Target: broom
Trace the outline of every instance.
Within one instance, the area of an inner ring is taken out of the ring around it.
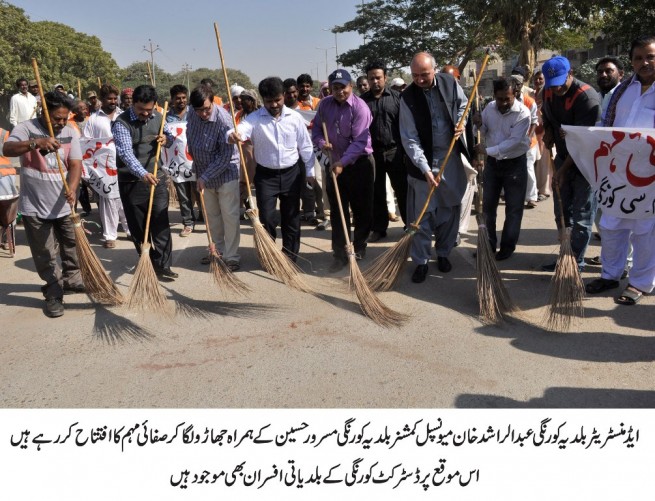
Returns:
[[[127,303],[129,308],[145,309],[149,308],[158,313],[168,313],[166,297],[160,285],[149,255],[149,251],[151,246],[148,240],[150,223],[155,190],[155,185],[151,185],[150,190],[148,207],[144,231],[144,236],[139,260],[135,270],[134,276],[127,295]],[[160,158],[161,148],[161,143],[158,142],[154,162],[153,177],[157,177],[158,166]],[[162,120],[159,131],[160,136],[163,132],[166,114],[168,109],[168,100],[164,105]]]
[[[247,292],[250,292],[250,288],[236,276],[228,267],[221,258],[217,251],[211,236],[210,226],[204,200],[204,190],[199,192],[202,211],[204,218],[209,247],[210,271],[214,281],[224,292],[233,291],[244,296]]]
[[[328,150],[328,157],[330,161],[330,171],[335,189],[342,226],[346,243],[346,252],[348,256],[350,275],[350,284],[354,289],[362,310],[365,315],[382,327],[398,327],[407,319],[407,315],[395,311],[385,305],[375,294],[371,289],[361,272],[357,263],[354,247],[350,240],[350,229],[347,225],[346,222],[336,175],[332,167],[333,164],[331,150]],[[325,121],[322,124],[326,146],[329,146],[329,140]]]
[[[237,142],[240,158],[242,173],[245,179],[248,192],[248,201],[250,208],[245,212],[253,226],[254,242],[258,258],[264,270],[277,278],[287,285],[303,292],[314,292],[311,288],[301,277],[299,268],[277,248],[273,239],[263,226],[259,219],[256,207],[252,200],[252,194],[241,144]],[[215,31],[227,93],[230,95],[230,89],[217,22],[214,24]],[[233,107],[229,106],[235,132],[237,125]]]
[[[583,301],[584,297],[584,286],[576,259],[571,246],[571,228],[566,228],[561,195],[558,179],[554,184],[560,210],[561,242],[559,254],[551,284],[549,307],[544,320],[545,326],[547,330],[559,332],[570,330],[573,317],[582,317],[584,313]]]
[[[402,238],[396,244],[374,260],[372,264],[364,273],[364,277],[372,289],[376,291],[386,291],[393,288],[406,264],[408,259],[414,235],[420,230],[420,223],[429,205],[430,200],[436,188],[433,184],[430,189],[427,199],[422,210],[414,223],[410,224]],[[471,94],[461,118],[457,124],[456,129],[463,127],[481,78],[489,58],[490,51],[488,49],[483,60],[480,73],[477,77]],[[454,135],[436,178],[437,185],[441,179],[457,140]]]
[[[504,286],[490,243],[483,211],[483,204],[481,183],[478,183],[479,191],[476,203],[476,218],[478,225],[478,231],[476,261],[476,287],[481,321],[486,324],[497,324],[502,322],[507,314],[517,310]],[[480,110],[479,93],[475,97],[478,113]],[[478,158],[480,165],[484,166],[484,154]],[[477,142],[481,143],[481,133],[477,131]]]
[[[96,302],[109,305],[121,305],[124,301],[124,297],[110,278],[89,243],[79,215],[75,211],[74,202],[71,206],[70,217],[73,223],[76,245],[76,251],[82,280],[88,295]],[[43,115],[47,124],[50,137],[55,138],[54,132],[47,107],[37,62],[33,57],[32,64],[42,103]],[[63,183],[66,196],[69,196],[70,192],[59,153],[55,151],[59,172]]]

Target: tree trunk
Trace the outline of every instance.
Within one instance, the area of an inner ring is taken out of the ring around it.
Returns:
[[[530,22],[525,21],[521,29],[520,36],[520,50],[518,62],[518,66],[524,66],[527,70],[526,81],[530,78],[534,70],[536,63],[536,49],[532,41],[532,31],[533,27]]]

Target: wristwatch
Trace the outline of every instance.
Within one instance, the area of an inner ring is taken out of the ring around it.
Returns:
[[[37,147],[37,145],[36,141],[30,141],[29,145],[29,149],[30,151],[34,151]]]

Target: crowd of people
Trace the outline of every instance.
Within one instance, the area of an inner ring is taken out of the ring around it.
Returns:
[[[240,220],[252,206],[249,186],[254,189],[259,219],[274,240],[280,228],[283,253],[294,262],[300,253],[301,223],[307,221],[318,231],[330,230],[333,261],[328,271],[335,274],[349,263],[344,232],[350,232],[356,259],[366,259],[367,244],[387,239],[390,221],[401,220],[406,229],[416,229],[410,254],[414,267],[411,279],[416,284],[425,282],[434,246],[438,270],[445,274],[453,270],[449,255],[469,228],[472,202],[481,184],[483,215],[496,261],[510,259],[519,245],[523,212],[552,197],[555,221],[560,232],[570,231],[572,248],[580,270],[585,267],[585,255],[595,218],[601,237],[601,276],[585,284],[590,295],[615,288],[628,273],[629,283],[615,300],[620,304],[634,304],[655,288],[655,218],[622,219],[597,210],[595,191],[569,154],[562,125],[655,128],[655,36],[636,38],[629,51],[633,76],[623,80],[625,69],[619,58],[606,56],[596,64],[598,92],[588,83],[578,80],[565,56],[553,56],[531,75],[532,89],[525,66],[514,68],[510,75],[493,80],[493,99],[482,109],[472,105],[466,116],[468,98],[459,82],[459,70],[451,65],[439,69],[432,55],[421,51],[410,62],[412,83],[390,78],[384,62],[371,61],[356,80],[345,68],[333,71],[314,97],[312,77],[304,73],[295,78],[265,77],[254,90],[233,85],[225,105],[208,78],[191,90],[179,83],[170,89],[168,114],[163,116],[158,102],[164,100],[151,85],[121,90],[108,83],[86,94],[86,100],[73,100],[59,83],[40,100],[35,83],[20,78],[10,106],[11,133],[4,139],[3,156],[20,158],[20,211],[37,272],[45,283],[46,314],[53,317],[63,315],[63,294],[84,291],[78,268],[70,212],[80,202],[85,213],[91,210],[83,178],[80,138],[114,139],[118,188],[116,195],[96,197],[105,248],[115,248],[119,223],[140,254],[151,185],[155,187],[152,217],[150,256],[159,279],[172,281],[179,276],[172,268],[173,237],[170,231],[167,174],[160,168],[155,176],[155,151],[174,142],[173,126],[184,122],[195,181],[176,181],[174,185],[183,225],[178,237],[189,237],[202,215],[194,208],[202,192],[211,234],[219,254],[232,271],[240,270]],[[71,192],[65,196],[54,154],[56,150],[64,163]],[[504,224],[499,236],[495,225],[501,199],[505,206]],[[47,108],[56,136],[50,137],[42,107]],[[423,217],[418,221],[431,189],[436,188]],[[553,271],[557,263],[548,263],[543,271]]]

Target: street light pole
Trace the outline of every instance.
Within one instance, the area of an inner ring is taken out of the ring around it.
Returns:
[[[324,50],[325,52],[325,63],[326,81],[329,74],[328,71],[328,50],[335,48],[334,46],[332,47],[324,48],[318,47],[314,47],[318,50]]]
[[[339,63],[338,62],[339,53],[338,52],[337,33],[332,30],[335,28],[324,28],[321,30],[325,31],[329,31],[334,33],[335,43],[335,47],[334,45],[335,51],[335,63],[338,68]]]

